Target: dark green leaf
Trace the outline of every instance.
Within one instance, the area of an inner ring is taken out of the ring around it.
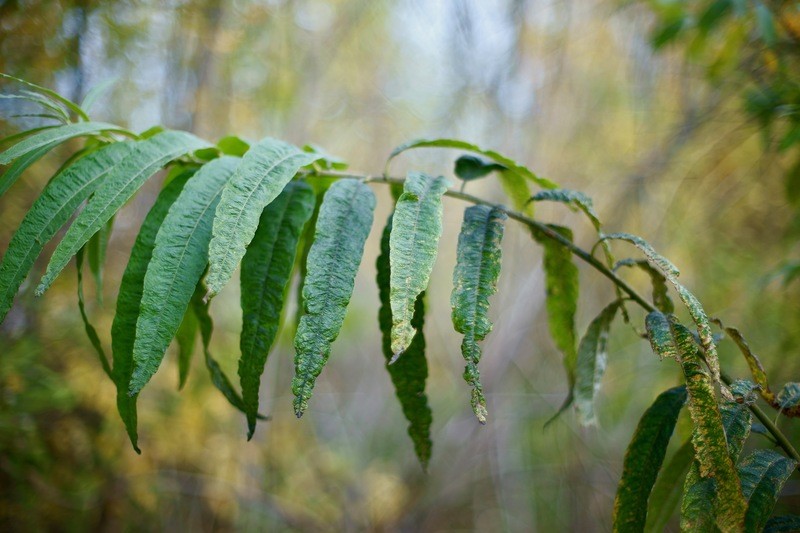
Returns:
[[[470,155],[463,155],[456,160],[454,168],[454,172],[457,177],[465,181],[469,181],[481,178],[486,176],[493,171],[500,171],[509,170],[504,166],[499,164],[486,161],[478,157]]]
[[[664,531],[668,523],[680,501],[685,477],[694,459],[694,450],[691,442],[687,441],[677,450],[671,459],[660,471],[649,497],[645,531],[653,533],[660,533]]]
[[[410,173],[405,181],[403,193],[397,201],[390,240],[391,284],[390,297],[393,323],[392,332],[392,348],[396,359],[406,350],[416,332],[410,323],[414,313],[414,306],[417,298],[427,287],[438,251],[438,244],[442,229],[442,196],[451,183],[445,178],[440,176],[435,178],[422,173]]]
[[[774,508],[783,485],[797,466],[796,462],[772,450],[758,449],[742,461],[738,469],[744,496],[748,503],[747,512],[745,518],[745,531],[761,531],[765,526]]]
[[[646,522],[648,499],[665,456],[668,443],[673,431],[680,411],[687,399],[687,387],[681,386],[666,391],[659,395],[642,417],[627,450],[624,461],[623,470],[614,505],[613,532],[643,531]]]
[[[102,302],[103,275],[103,271],[107,250],[108,243],[113,229],[114,217],[112,217],[101,229],[92,236],[86,245],[86,250],[89,267],[95,282],[97,297],[98,302]]]
[[[464,379],[472,388],[471,405],[476,416],[482,424],[486,423],[487,411],[478,366],[482,353],[479,341],[483,340],[493,327],[488,317],[489,299],[496,291],[501,267],[501,244],[506,216],[503,211],[483,205],[476,205],[466,209],[458,240],[456,264],[453,277],[453,288],[451,296],[452,320],[456,331],[464,335],[461,346],[462,355],[466,361]]]
[[[0,265],[0,322],[4,319],[11,306],[15,295],[46,243],[50,241],[78,207],[98,186],[118,161],[128,154],[131,148],[131,143],[114,143],[77,160],[74,164],[59,172],[50,182],[28,212],[10,242]]]
[[[265,208],[255,235],[242,261],[241,270],[241,305],[243,313],[243,326],[240,339],[241,357],[239,361],[239,373],[245,409],[248,420],[248,439],[252,437],[255,428],[259,399],[260,378],[265,366],[269,352],[278,331],[285,293],[292,273],[298,242],[304,226],[312,214],[315,204],[315,195],[311,187],[304,182],[294,181],[289,183],[282,193]]]
[[[196,286],[206,268],[214,214],[224,188],[239,163],[239,158],[225,156],[207,163],[188,181],[180,195],[171,207],[158,232],[151,260],[145,277],[134,347],[134,369],[130,387],[131,394],[137,394],[156,372],[171,341],[180,325]]]
[[[36,290],[36,295],[41,295],[49,286],[77,251],[81,247],[114,216],[117,211],[130,199],[149,177],[171,160],[208,145],[204,141],[188,133],[177,131],[166,131],[146,140],[135,143],[131,152],[119,161],[98,188],[85,208],[77,217],[56,249],[48,265],[47,270]]]
[[[186,382],[191,365],[191,361],[194,354],[198,328],[198,322],[196,314],[188,308],[176,333],[175,339],[178,345],[179,390],[183,388]]]
[[[663,313],[669,314],[674,312],[674,305],[668,294],[667,280],[660,270],[654,267],[646,259],[633,259],[629,258],[618,261],[614,266],[613,270],[615,271],[624,266],[630,267],[637,266],[646,272],[651,277],[652,291],[652,298],[654,306]]]
[[[145,275],[152,255],[157,233],[171,205],[177,198],[187,180],[191,175],[191,171],[175,178],[163,189],[142,223],[141,228],[132,249],[129,261],[120,283],[115,315],[111,330],[112,337],[113,375],[117,390],[117,406],[121,417],[125,425],[133,447],[140,454],[138,446],[136,399],[138,395],[130,396],[128,392],[133,369],[133,351],[136,327],[139,315]]]
[[[85,331],[94,349],[97,354],[104,372],[110,377],[112,377],[111,370],[108,360],[96,330],[90,322],[85,309],[85,303],[83,289],[83,277],[82,273],[83,259],[83,248],[76,255],[77,285],[78,301],[79,311],[84,325]]]
[[[424,470],[431,456],[432,444],[430,436],[430,428],[432,421],[432,414],[425,391],[425,385],[428,375],[428,366],[425,354],[426,345],[423,330],[425,308],[424,293],[417,298],[412,324],[418,331],[402,358],[389,365],[393,355],[391,347],[391,330],[392,322],[390,298],[390,272],[389,245],[392,223],[391,215],[382,234],[381,251],[376,263],[377,281],[381,306],[379,310],[379,323],[382,334],[382,350],[387,363],[387,369],[405,417],[408,422],[408,433],[413,443],[416,454]]]
[[[280,193],[301,167],[315,161],[319,156],[303,152],[293,145],[271,138],[265,138],[251,147],[244,157],[223,191],[214,220],[212,238],[209,248],[209,270],[205,281],[208,291],[206,298],[210,298],[217,294],[229,280],[245,253],[256,232],[262,212]]]
[[[339,334],[353,289],[354,279],[361,261],[365,241],[371,227],[375,205],[375,198],[369,187],[361,181],[345,179],[334,183],[326,193],[320,211],[314,240],[308,256],[307,273],[303,287],[304,309],[295,338],[295,376],[292,382],[295,413],[299,418],[306,409],[316,380],[330,355],[331,344]]]
[[[772,517],[768,520],[762,533],[795,533],[800,531],[800,516],[794,515],[784,515]]]

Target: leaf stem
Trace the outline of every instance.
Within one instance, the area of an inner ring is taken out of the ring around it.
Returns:
[[[657,311],[656,307],[640,295],[626,282],[619,277],[608,267],[591,253],[581,248],[546,225],[518,212],[476,196],[452,189],[446,191],[444,195],[478,205],[486,205],[497,209],[507,214],[511,218],[527,226],[536,230],[548,238],[559,243],[569,249],[571,253],[591,266],[606,277],[617,287],[648,312]],[[306,177],[320,177],[354,179],[362,180],[367,183],[381,183],[389,185],[404,185],[405,178],[377,175],[364,175],[344,172],[330,171],[314,171],[300,174]],[[760,407],[754,404],[749,406],[750,410],[773,436],[781,447],[791,458],[800,463],[800,455],[787,438]],[[726,374],[721,372],[721,379],[726,385],[730,385],[733,380]]]

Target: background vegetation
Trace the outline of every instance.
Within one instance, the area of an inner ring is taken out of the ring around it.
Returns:
[[[5,2],[0,5],[0,70],[49,86],[79,101],[89,87],[112,77],[118,80],[93,115],[140,131],[159,122],[214,139],[233,131],[256,139],[268,133],[300,145],[311,141],[348,160],[354,169],[377,172],[393,146],[418,135],[463,137],[510,154],[567,187],[588,191],[609,228],[642,234],[681,267],[683,278],[713,314],[743,329],[776,384],[798,378],[800,284],[780,277],[797,257],[798,150],[790,134],[797,129],[796,5],[761,4],[772,16],[736,2],[646,2],[511,0],[484,2],[187,1],[181,2]],[[678,367],[660,362],[630,328],[615,326],[596,428],[579,428],[572,413],[542,430],[567,393],[560,358],[547,334],[540,253],[523,229],[509,223],[504,241],[504,268],[490,314],[496,327],[485,343],[482,377],[492,417],[487,427],[478,426],[465,399],[459,340],[450,323],[449,293],[462,205],[445,215],[444,244],[434,271],[426,323],[435,448],[427,476],[416,462],[381,357],[373,263],[381,232],[372,231],[343,334],[320,381],[310,410],[299,423],[291,411],[292,338],[284,337],[269,359],[261,409],[273,417],[246,443],[244,419],[212,390],[205,373],[195,372],[182,395],[176,395],[177,373],[162,372],[141,398],[141,458],[132,452],[114,409],[114,387],[103,378],[74,309],[74,280],[65,275],[43,301],[26,291],[0,329],[0,521],[24,529],[43,527],[122,529],[141,526],[216,529],[296,528],[305,530],[343,528],[604,530],[608,526],[624,448],[640,415],[660,391],[679,382]],[[89,308],[101,332],[109,330],[117,283],[135,233],[159,186],[153,182],[119,216],[109,249],[108,292]],[[62,157],[55,154],[41,162],[0,201],[0,250]],[[234,376],[240,315],[221,311],[239,301],[235,282],[218,296],[214,352]],[[611,297],[612,289],[594,273],[582,271],[581,329]],[[396,164],[449,173],[448,154],[419,151]],[[722,342],[722,362],[735,376],[747,375],[733,344]],[[781,506],[800,507],[800,486],[790,479]],[[537,216],[560,223],[573,215],[541,206]],[[501,200],[491,184],[475,182],[467,190]],[[384,219],[390,204],[388,190],[379,193],[378,221]],[[32,125],[34,119],[8,119],[7,132]],[[3,116],[19,113],[16,101],[1,100]],[[676,443],[688,437],[688,420],[680,421]],[[718,17],[706,15],[714,4],[730,4]],[[576,240],[591,243],[590,226]],[[796,442],[797,428],[781,423]]]

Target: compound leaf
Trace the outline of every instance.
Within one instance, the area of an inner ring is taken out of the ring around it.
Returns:
[[[442,229],[442,196],[451,183],[445,178],[440,176],[435,178],[423,173],[409,173],[404,185],[404,191],[396,203],[392,232],[390,238],[390,297],[393,323],[392,330],[392,348],[395,360],[405,351],[416,333],[411,324],[416,298],[426,289],[438,251],[438,244]]]
[[[331,344],[338,336],[353,289],[355,277],[362,258],[364,244],[371,227],[376,200],[368,185],[360,181],[344,179],[336,182],[328,189],[321,206],[316,227],[315,238],[308,255],[307,272],[303,287],[304,313],[300,320],[295,339],[295,376],[292,381],[295,414],[300,417],[306,409],[316,380],[330,355]]]
[[[115,315],[111,330],[112,337],[113,369],[112,373],[117,390],[117,407],[125,426],[134,449],[139,453],[138,443],[136,402],[138,395],[129,396],[129,386],[133,370],[133,354],[136,326],[139,315],[145,275],[152,255],[157,233],[170,207],[177,198],[192,172],[187,172],[173,179],[161,192],[143,222],[130,254],[130,258],[120,283]]]
[[[116,163],[122,159],[131,150],[131,143],[114,143],[81,158],[57,174],[50,182],[25,216],[10,242],[0,265],[0,323],[4,319],[12,304],[15,295],[46,243],[51,240],[79,206],[100,184]]]
[[[240,340],[241,355],[238,371],[242,388],[242,395],[248,422],[248,439],[252,438],[255,428],[258,406],[260,381],[270,349],[277,334],[287,286],[292,274],[299,238],[314,209],[316,198],[313,190],[306,182],[294,181],[289,183],[281,194],[265,208],[255,235],[246,252],[241,264],[241,303],[243,315],[243,324]]]
[[[171,207],[158,232],[151,260],[145,277],[134,346],[134,368],[130,386],[130,394],[137,394],[156,372],[171,341],[178,329],[199,280],[206,268],[208,249],[215,210],[223,189],[239,162],[238,158],[224,156],[206,164],[188,181],[180,195]]]
[[[614,505],[613,532],[642,531],[646,523],[648,499],[664,459],[668,443],[673,432],[680,411],[687,399],[687,391],[685,385],[667,390],[660,394],[642,417],[627,450],[623,465],[623,472],[617,492]]]
[[[380,327],[382,334],[382,348],[387,364],[387,369],[394,387],[404,415],[409,424],[407,431],[413,443],[416,454],[424,470],[431,456],[432,444],[430,433],[432,414],[425,391],[425,386],[428,375],[428,366],[425,354],[426,345],[423,330],[425,309],[424,292],[417,298],[412,324],[418,331],[402,358],[393,363],[389,364],[393,356],[391,348],[391,334],[392,320],[390,298],[390,274],[389,243],[392,225],[392,216],[390,215],[382,235],[381,244],[381,252],[376,263],[377,281],[381,306],[378,314]]]
[[[208,292],[205,298],[210,298],[217,294],[230,279],[236,267],[243,257],[256,232],[262,212],[280,193],[300,168],[318,159],[320,155],[307,153],[290,144],[271,138],[266,138],[252,146],[243,157],[240,164],[223,191],[214,221],[211,242],[209,246],[209,270],[205,281]]]
[[[166,131],[146,140],[135,143],[131,152],[117,163],[97,190],[85,208],[77,217],[56,249],[48,265],[47,270],[36,290],[36,295],[41,295],[50,285],[76,252],[130,199],[149,177],[171,160],[208,145],[204,141],[188,133],[179,131]]]
[[[488,318],[489,299],[496,291],[501,265],[501,244],[506,214],[498,209],[483,205],[476,205],[466,209],[458,240],[456,264],[453,277],[453,290],[451,296],[452,320],[456,331],[464,335],[461,346],[462,355],[466,361],[464,379],[472,387],[471,404],[475,415],[482,424],[486,423],[487,410],[479,374],[478,365],[482,354],[479,342],[492,330],[492,324]]]
[[[595,397],[600,388],[602,377],[605,371],[607,359],[607,344],[611,324],[621,303],[618,299],[609,305],[591,322],[579,344],[577,353],[576,378],[573,395],[580,422],[586,425],[596,423],[594,408]]]

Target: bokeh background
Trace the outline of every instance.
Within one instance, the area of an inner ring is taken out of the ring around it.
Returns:
[[[78,101],[93,85],[116,79],[91,116],[139,131],[157,124],[186,129],[212,140],[233,133],[255,140],[269,134],[301,145],[312,141],[348,161],[354,171],[379,172],[391,148],[414,137],[452,136],[497,149],[564,186],[589,192],[609,230],[641,234],[679,266],[685,283],[701,298],[710,313],[742,328],[777,385],[800,377],[800,283],[790,278],[800,253],[797,199],[800,195],[798,53],[800,15],[796,2],[559,0],[118,0],[96,1],[0,0],[0,70],[50,87]],[[427,337],[434,449],[427,475],[416,461],[380,350],[374,265],[382,223],[391,208],[388,190],[376,184],[379,206],[344,328],[303,420],[294,419],[290,390],[294,301],[286,308],[288,326],[271,353],[262,388],[262,411],[272,416],[247,443],[243,418],[216,392],[198,359],[186,389],[179,394],[173,353],[140,399],[141,457],[133,453],[114,408],[114,389],[97,364],[77,313],[74,269],[66,271],[45,298],[35,299],[28,284],[0,330],[0,522],[6,530],[167,530],[608,531],[624,450],[639,417],[656,395],[681,380],[676,364],[659,361],[640,337],[643,315],[632,310],[633,326],[615,323],[596,427],[580,427],[571,411],[543,429],[566,395],[567,383],[547,326],[540,250],[522,226],[507,223],[502,279],[490,311],[496,326],[486,341],[482,372],[491,421],[480,427],[471,412],[457,336],[450,322],[449,293],[463,202],[446,199],[444,237],[428,295]],[[140,223],[159,188],[159,176],[121,211],[111,240],[102,301],[90,297],[89,312],[107,346],[118,282]],[[77,144],[45,157],[0,200],[0,252],[48,178]],[[241,315],[236,282],[215,299],[213,351],[229,375],[235,376]],[[613,296],[613,291],[600,275],[581,265],[580,331]],[[451,174],[455,152],[422,150],[398,158],[392,172],[414,169]],[[575,227],[578,244],[592,246],[592,230],[581,217],[559,206],[541,206],[537,218]],[[37,125],[36,119],[8,118],[21,110],[17,101],[1,100],[6,133]],[[722,341],[722,363],[734,376],[745,377],[745,366],[730,342]],[[503,202],[497,183],[487,180],[469,183],[467,191]],[[800,508],[800,483],[790,479],[780,504],[783,511]],[[682,419],[672,443],[675,447],[688,437],[688,421]],[[778,421],[796,443],[800,433],[792,421]],[[646,291],[647,279],[629,271],[630,282]],[[729,6],[714,17],[711,4]],[[20,89],[5,82],[2,93]],[[634,252],[620,244],[618,256]],[[754,444],[770,445],[756,434]]]

